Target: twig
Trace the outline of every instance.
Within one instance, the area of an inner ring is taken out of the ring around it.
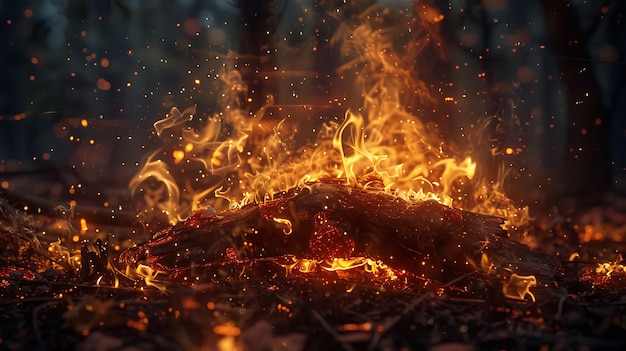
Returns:
[[[104,209],[99,207],[85,206],[78,206],[73,209],[76,217],[82,217],[88,219],[90,222],[108,224],[115,223],[122,226],[131,226],[138,223],[137,217],[133,214],[127,212],[117,211],[113,209]],[[58,204],[41,198],[14,193],[5,189],[0,188],[0,199],[4,199],[8,205],[22,207],[26,205],[28,208],[27,212],[35,214],[42,214],[54,217],[59,217]]]
[[[563,335],[554,333],[522,333],[524,332],[515,335],[519,338],[533,338],[543,341],[541,342],[552,341],[564,341],[571,345],[571,344],[578,345],[585,345],[590,347],[593,349],[597,347],[605,349],[622,349],[626,344],[623,340],[605,339],[580,335],[563,334]]]
[[[415,299],[408,305],[404,309],[402,313],[398,314],[392,318],[387,320],[385,323],[377,325],[375,329],[375,333],[372,339],[368,348],[369,351],[374,350],[379,343],[383,335],[395,325],[395,324],[412,311],[428,297],[432,297],[434,292],[429,291]],[[444,287],[448,287],[454,284],[459,281],[469,277],[477,272],[474,271],[461,276],[454,279],[445,284]]]
[[[59,302],[64,300],[56,299],[55,299],[42,304],[41,304],[37,306],[33,309],[31,322],[33,326],[33,331],[38,344],[41,346],[44,346],[42,336],[39,328],[38,321],[38,317],[39,313],[43,308],[55,305],[59,303]]]
[[[448,297],[447,300],[454,302],[465,302],[475,304],[482,304],[487,303],[487,301],[483,299],[469,298],[462,298],[452,297]]]
[[[0,301],[0,305],[11,305],[28,303],[33,302],[38,302],[43,301],[50,302],[54,300],[58,300],[58,298],[50,297],[31,297],[29,298],[21,298],[9,300]],[[2,279],[6,279],[8,278],[4,278]]]
[[[415,299],[408,305],[404,309],[401,313],[396,315],[382,324],[378,324],[375,328],[375,333],[368,347],[368,351],[374,350],[379,343],[383,335],[396,324],[399,320],[405,316],[414,309],[420,304],[428,297],[433,297],[433,292],[428,292]]]
[[[341,338],[341,337],[333,327],[329,325],[326,321],[316,310],[312,310],[312,314],[329,333],[340,343],[345,350],[350,351],[354,351],[354,348],[350,345],[344,342]]]
[[[477,271],[473,271],[458,277],[450,281],[443,286],[444,287],[449,287],[456,283],[473,275],[477,273]]]
[[[2,277],[2,279],[18,282],[23,284],[38,285],[47,285],[64,287],[79,288],[85,288],[99,290],[126,291],[124,292],[147,292],[144,290],[140,290],[139,288],[124,286],[115,287],[115,286],[81,283],[57,281],[51,281],[31,280],[20,278],[6,277]],[[36,301],[41,298],[34,298],[28,299],[20,299],[4,301],[0,301],[0,304],[12,304],[22,302],[32,301]],[[50,297],[43,297],[40,299],[46,300],[51,299]]]

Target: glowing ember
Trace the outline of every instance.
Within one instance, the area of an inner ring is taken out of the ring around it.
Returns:
[[[339,229],[329,223],[327,213],[323,212],[315,213],[313,224],[315,230],[312,237],[309,242],[309,246],[314,256],[319,257],[342,258],[349,257],[354,250],[354,241],[342,235]]]
[[[626,269],[624,264],[624,260],[621,254],[619,254],[615,261],[610,262],[598,263],[596,269],[589,269],[584,272],[581,277],[581,280],[591,283],[593,287],[608,289],[620,288],[625,286],[624,282],[626,281]]]

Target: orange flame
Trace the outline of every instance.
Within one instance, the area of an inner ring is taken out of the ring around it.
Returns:
[[[273,218],[273,219],[275,222],[286,226],[287,227],[283,229],[283,233],[286,235],[290,235],[292,232],[292,222],[287,219],[277,218]]]
[[[524,210],[517,208],[500,190],[503,183],[474,178],[477,166],[468,154],[452,153],[453,148],[440,138],[434,129],[421,120],[417,111],[436,105],[438,101],[429,92],[428,86],[420,77],[415,58],[429,45],[443,57],[436,30],[443,17],[437,9],[424,5],[416,5],[416,18],[406,11],[399,11],[393,16],[405,16],[406,21],[396,21],[397,25],[385,26],[369,15],[381,9],[375,6],[369,8],[351,24],[344,23],[332,39],[348,60],[336,69],[342,79],[352,79],[360,92],[360,96],[352,96],[342,122],[328,121],[314,127],[315,138],[305,145],[297,147],[298,129],[290,115],[277,122],[265,114],[273,103],[273,97],[268,96],[265,104],[257,111],[247,111],[243,103],[249,100],[247,86],[238,70],[224,68],[220,75],[222,89],[215,114],[206,120],[201,128],[193,128],[188,124],[195,119],[195,106],[182,111],[173,107],[167,116],[154,124],[156,134],[164,140],[165,147],[149,156],[141,171],[131,180],[130,187],[134,194],[141,194],[149,207],[165,213],[173,224],[187,217],[196,209],[209,205],[218,212],[273,198],[274,194],[298,186],[304,186],[323,177],[342,178],[346,183],[384,192],[412,202],[434,199],[444,204],[478,212],[503,216],[514,226],[527,220]],[[285,234],[292,230],[282,219],[275,219],[286,226]],[[396,44],[398,37],[407,42],[404,46]]]
[[[151,286],[156,288],[164,294],[167,290],[165,282],[158,279],[159,276],[164,274],[162,272],[153,269],[147,265],[139,264],[135,270],[135,274],[144,280],[146,286]]]
[[[510,277],[508,283],[503,285],[503,293],[505,297],[520,300],[524,300],[528,294],[534,303],[536,297],[530,292],[530,288],[536,286],[537,282],[535,275],[524,276],[518,275],[514,273]]]
[[[286,269],[286,275],[292,275],[294,269],[301,273],[308,273],[317,272],[321,270],[337,273],[339,277],[342,277],[342,272],[347,271],[351,271],[357,273],[361,273],[365,276],[369,276],[391,281],[398,279],[398,275],[388,266],[379,260],[372,260],[371,258],[363,257],[338,258],[319,260],[298,258],[291,256],[292,263],[280,264]]]
[[[625,272],[625,267],[622,263],[624,260],[620,253],[614,262],[599,263],[596,269],[596,273],[601,274],[606,274],[604,275],[609,276],[615,273],[619,274]]]

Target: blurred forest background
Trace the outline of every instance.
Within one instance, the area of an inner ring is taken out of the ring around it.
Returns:
[[[334,71],[342,62],[329,40],[341,19],[328,10],[339,7],[347,16],[377,2],[361,0],[349,4],[320,0],[148,0],[0,0],[0,174],[3,187],[61,200],[69,189],[86,192],[89,185],[100,185],[95,189],[123,192],[145,155],[158,144],[151,126],[173,107],[198,106],[198,115],[211,116],[215,101],[215,82],[228,52],[239,53],[242,67],[257,67],[244,74],[251,87],[277,95],[278,104],[293,104],[289,82],[267,83],[255,81],[255,71],[270,71],[272,67],[295,72],[316,72],[323,77],[303,95],[317,95],[321,102],[346,96],[350,83],[333,81]],[[427,114],[423,117],[438,124],[444,137],[457,143],[461,149],[496,143],[510,150],[487,162],[509,164],[515,172],[509,184],[515,198],[530,203],[571,197],[600,202],[606,194],[626,194],[626,32],[626,1],[452,0],[429,3],[444,15],[437,32],[444,47],[443,54],[431,58],[427,70],[421,74],[441,101],[436,114]],[[383,6],[419,7],[422,2],[381,0]],[[495,121],[498,126],[476,139],[471,131]],[[41,184],[26,180],[31,175],[43,175],[55,181]],[[446,104],[443,98],[452,95],[457,104]],[[307,98],[306,103],[315,103],[316,98]]]

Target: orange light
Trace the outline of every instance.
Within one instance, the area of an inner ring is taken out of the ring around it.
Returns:
[[[227,336],[238,336],[241,334],[241,330],[238,327],[227,324],[222,324],[224,325],[216,325],[213,329],[214,333],[218,335]]]
[[[85,218],[81,218],[80,221],[80,234],[81,234],[85,235],[88,230],[87,222]]]
[[[111,89],[111,83],[105,79],[103,78],[99,78],[97,81],[97,88],[100,90],[107,91]]]
[[[180,164],[184,158],[185,154],[184,151],[179,150],[175,150],[172,155],[173,155],[175,165],[176,164]]]

